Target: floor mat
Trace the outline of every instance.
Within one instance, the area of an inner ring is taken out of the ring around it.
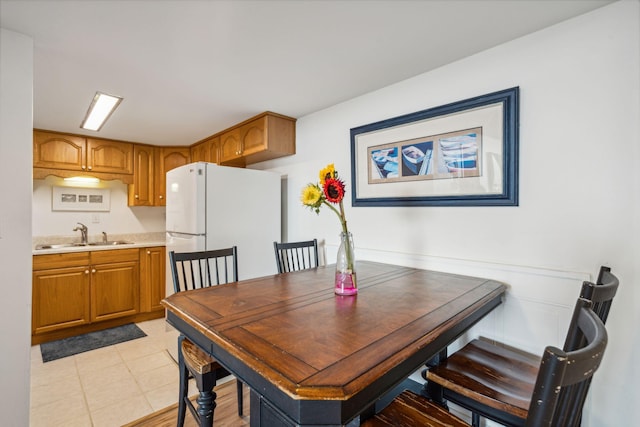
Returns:
[[[136,324],[131,323],[125,325],[94,332],[50,342],[40,344],[43,362],[47,362],[70,356],[76,354],[92,350],[119,343],[147,336]]]

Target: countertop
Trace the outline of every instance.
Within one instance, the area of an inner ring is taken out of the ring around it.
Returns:
[[[35,249],[37,245],[44,244],[55,244],[78,243],[77,236],[41,236],[32,238],[33,248],[32,255],[39,255],[78,252],[114,250],[137,248],[163,246],[166,244],[164,232],[157,233],[148,233],[109,235],[108,238],[110,241],[114,240],[132,242],[129,244],[94,246],[90,245],[48,249]],[[98,236],[88,236],[89,243],[101,241],[102,235]]]

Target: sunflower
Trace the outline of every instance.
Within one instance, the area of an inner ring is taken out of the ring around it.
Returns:
[[[335,169],[334,164],[329,164],[319,171],[319,176],[320,180],[318,184],[311,183],[302,189],[301,200],[302,204],[319,214],[321,206],[325,205],[338,216],[344,233],[348,232],[343,203],[346,187],[344,181],[338,178],[338,173]]]
[[[318,185],[314,184],[309,184],[302,190],[301,200],[303,205],[307,206],[311,208],[318,209],[322,203],[323,199],[323,194],[322,190]]]
[[[334,164],[329,164],[319,172],[319,182],[320,186],[324,186],[327,179],[333,178],[337,178],[337,174],[334,167]]]
[[[324,184],[324,194],[326,198],[329,202],[336,203],[340,203],[344,197],[345,191],[345,186],[344,182],[336,178],[326,178]]]

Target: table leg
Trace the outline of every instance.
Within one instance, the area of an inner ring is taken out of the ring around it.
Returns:
[[[447,401],[444,399],[442,386],[438,384],[428,381],[426,374],[429,368],[437,365],[447,358],[447,349],[446,347],[425,364],[426,368],[421,374],[423,378],[427,381],[423,387],[422,394],[433,401],[446,409],[448,409]]]

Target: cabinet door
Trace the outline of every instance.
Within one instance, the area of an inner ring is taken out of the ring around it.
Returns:
[[[218,136],[210,138],[205,142],[209,145],[209,160],[210,162],[218,164],[220,162],[219,157],[219,152],[220,138],[221,137]]]
[[[34,167],[70,170],[75,171],[82,171],[86,169],[86,139],[81,137],[40,131],[34,131],[33,162]]]
[[[234,162],[241,158],[242,154],[241,145],[241,135],[240,128],[236,128],[220,135],[219,155],[221,164],[234,164]]]
[[[155,199],[154,174],[154,147],[152,146],[134,144],[134,165],[133,184],[128,185],[128,206],[153,206]]]
[[[160,302],[165,296],[166,285],[165,280],[166,274],[165,257],[166,247],[152,247],[150,248],[141,248],[140,253],[140,311],[144,313],[164,309]]]
[[[155,187],[156,198],[155,203],[156,206],[166,206],[166,172],[175,168],[189,163],[190,159],[190,151],[189,147],[159,147],[156,151],[157,155],[155,164],[156,168]]]
[[[91,305],[92,309],[91,316],[91,321],[99,321],[137,314],[139,310],[139,263],[133,261],[116,263],[93,265],[91,271]]]
[[[124,142],[89,138],[87,141],[87,171],[124,174],[133,174],[133,144]]]
[[[245,156],[263,151],[267,148],[267,140],[266,135],[267,125],[267,117],[263,116],[246,124],[241,127],[242,149],[242,154]]]
[[[90,322],[90,313],[89,282],[90,278],[89,266],[34,271],[32,279],[33,292],[32,299],[32,335],[86,324]]]
[[[210,162],[209,144],[205,141],[202,142],[195,145],[190,148],[190,156],[191,162],[196,162],[200,161],[205,162]]]

